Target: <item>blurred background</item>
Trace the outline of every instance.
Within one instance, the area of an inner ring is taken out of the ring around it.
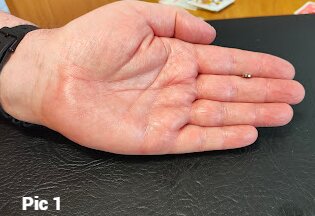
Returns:
[[[5,0],[6,3],[11,13],[16,16],[30,21],[42,27],[49,28],[61,26],[73,19],[85,13],[103,5],[113,2],[115,0]],[[281,15],[288,15],[293,13],[308,1],[306,0],[235,0],[235,2],[220,12],[211,12],[206,10],[198,9],[190,12],[195,15],[204,19],[214,20],[219,19],[241,18],[246,17],[268,16]],[[158,2],[158,0],[146,0],[149,2]],[[0,0],[2,7],[3,7],[4,0]]]

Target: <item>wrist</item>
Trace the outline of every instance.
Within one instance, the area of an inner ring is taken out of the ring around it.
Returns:
[[[37,124],[41,124],[39,109],[39,95],[42,90],[42,80],[40,80],[40,74],[41,70],[45,70],[45,52],[48,47],[44,44],[47,39],[47,32],[50,30],[44,30],[40,29],[27,33],[15,50],[10,56],[1,71],[0,76],[0,103],[5,112],[6,112],[15,118],[19,120]],[[11,27],[19,25],[32,24],[10,15],[0,13],[0,23],[2,19],[4,22],[0,24],[9,27]]]

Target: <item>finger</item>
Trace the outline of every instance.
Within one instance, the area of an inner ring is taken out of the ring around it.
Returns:
[[[193,103],[191,111],[191,115],[190,124],[201,126],[208,126],[206,127],[215,126],[242,125],[251,125],[257,127],[269,127],[282,126],[290,122],[293,116],[293,112],[292,108],[288,104],[280,103],[267,103],[263,104],[247,103],[232,103],[218,102],[206,100],[198,100]]]
[[[195,45],[196,49],[197,56],[197,60],[199,65],[199,72],[206,74],[229,75],[242,75],[246,73],[250,74],[254,77],[276,78],[283,79],[293,79],[295,72],[294,67],[287,61],[277,57],[267,54],[253,52],[236,49],[213,46]]]
[[[209,44],[215,39],[216,33],[215,29],[207,23],[200,19],[190,14],[185,10],[174,7],[158,4],[147,3],[135,1],[129,1],[130,5],[138,11],[146,20],[154,32],[156,36],[167,37],[174,37],[187,42],[203,44]]]
[[[305,91],[303,86],[296,81],[292,80],[258,78],[245,79],[241,77],[235,76],[206,75],[199,75],[197,79],[197,97],[201,99],[206,99],[218,101],[231,102],[251,102],[255,103],[274,102],[293,104],[300,103],[303,99],[305,95]]]
[[[170,150],[170,153],[181,153],[200,152],[214,150],[218,150],[231,149],[243,147],[254,143],[257,138],[258,133],[255,127],[246,125],[235,126],[217,127],[203,127],[192,125],[186,125],[180,132],[175,143]]]

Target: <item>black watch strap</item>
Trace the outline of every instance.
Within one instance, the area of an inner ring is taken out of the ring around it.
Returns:
[[[38,29],[36,26],[30,25],[21,25],[14,27],[10,28],[8,27],[4,27],[0,29],[0,74],[3,67],[12,53],[13,53],[26,34],[31,31]],[[27,127],[27,126],[31,126],[32,124],[17,120],[5,112],[0,105],[0,111],[4,117],[12,121],[14,124]]]
[[[30,25],[21,25],[10,28],[8,27],[4,27],[0,29],[0,73],[2,69],[7,60],[11,53],[15,51],[16,48],[21,41],[28,32],[38,29],[36,26]]]

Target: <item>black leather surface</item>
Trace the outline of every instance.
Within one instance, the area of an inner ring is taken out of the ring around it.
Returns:
[[[40,128],[26,129],[18,128],[2,119],[0,119],[0,215],[135,215],[237,215],[308,216],[315,215],[315,91],[315,16],[297,16],[218,21],[211,23],[218,29],[218,38],[216,44],[272,53],[289,60],[296,66],[297,72],[296,78],[306,86],[307,95],[303,103],[294,107],[295,117],[290,125],[279,128],[260,129],[260,139],[250,147],[229,151],[201,153],[197,154],[144,157],[122,156],[86,149],[47,129]],[[36,196],[50,200],[51,204],[48,211],[22,211],[22,196]],[[51,198],[61,196],[61,211],[57,212]]]

